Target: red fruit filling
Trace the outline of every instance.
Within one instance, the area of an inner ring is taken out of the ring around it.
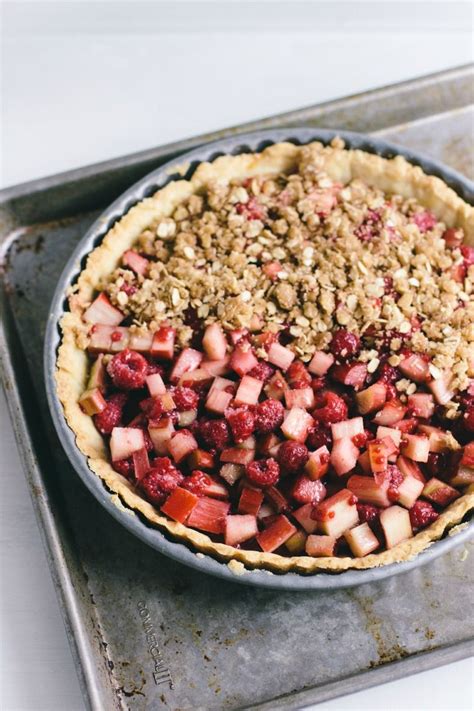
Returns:
[[[331,352],[336,359],[343,362],[355,356],[358,352],[360,348],[360,340],[358,336],[344,329],[339,329],[333,334],[331,342],[329,346]]]
[[[115,393],[110,396],[106,402],[106,408],[94,416],[94,423],[99,432],[103,434],[111,434],[113,429],[121,424],[123,409],[127,401],[127,395],[124,393]]]
[[[278,400],[272,399],[267,399],[258,404],[255,409],[255,431],[260,434],[268,434],[279,429],[284,419],[284,409],[282,404]]]
[[[198,431],[199,435],[205,446],[219,451],[225,448],[231,441],[231,437],[229,427],[226,421],[222,419],[217,420],[207,420],[200,423]]]
[[[309,456],[307,447],[303,444],[293,441],[286,441],[278,448],[278,460],[280,464],[287,472],[294,473],[301,471],[308,460]]]
[[[138,389],[144,386],[146,377],[148,373],[148,363],[142,354],[126,349],[114,355],[107,367],[107,371],[112,380],[113,384],[119,389],[126,390]]]
[[[199,403],[199,396],[197,392],[187,387],[178,386],[172,390],[172,396],[177,410],[180,412],[192,410],[197,408]]]
[[[428,501],[417,500],[409,511],[411,525],[415,529],[420,529],[425,527],[435,521],[439,515]]]
[[[258,486],[266,487],[273,486],[278,482],[280,474],[280,468],[278,462],[271,458],[270,459],[254,461],[247,465],[246,470],[246,475],[250,482]]]
[[[236,443],[241,443],[249,437],[254,432],[255,426],[255,417],[252,411],[244,407],[226,412],[226,418],[231,430],[233,438]]]
[[[342,421],[348,418],[348,408],[344,399],[332,391],[327,391],[321,396],[320,400],[321,406],[315,409],[312,414],[313,418],[323,425],[328,425]]]
[[[181,472],[176,468],[168,457],[154,459],[153,466],[140,482],[139,486],[147,500],[154,505],[160,505],[166,500],[167,496],[173,492],[182,482],[184,478]]]

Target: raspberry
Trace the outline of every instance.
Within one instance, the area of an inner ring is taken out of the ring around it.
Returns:
[[[207,474],[200,470],[194,470],[190,476],[185,478],[182,487],[198,496],[204,496],[207,488],[212,484],[211,479]]]
[[[126,349],[114,355],[107,367],[107,371],[116,387],[122,390],[126,390],[137,389],[143,387],[148,368],[148,364],[145,358],[137,352]]]
[[[312,379],[311,376],[304,365],[301,361],[293,361],[293,362],[288,369],[286,375],[287,380],[291,388],[298,389],[309,387]]]
[[[101,434],[110,434],[114,428],[121,424],[123,409],[127,400],[127,395],[124,393],[114,393],[108,399],[105,409],[101,413],[94,415],[94,422],[97,429]]]
[[[412,221],[418,226],[419,230],[423,233],[428,231],[432,229],[437,223],[436,217],[428,211],[424,211],[422,212],[418,212],[412,215]]]
[[[255,197],[251,197],[247,203],[237,203],[235,207],[238,214],[243,215],[249,220],[260,220],[264,221],[266,218],[266,211],[265,207],[258,202]]]
[[[132,284],[125,283],[120,287],[120,291],[122,291],[128,295],[128,296],[132,296],[138,289],[138,287]]]
[[[461,254],[463,255],[465,268],[467,269],[474,264],[474,247],[466,245],[462,245],[460,248]]]
[[[376,507],[369,504],[363,504],[357,503],[357,509],[359,516],[359,518],[362,523],[365,522],[372,524],[377,523],[379,520],[380,510]]]
[[[226,413],[226,418],[231,429],[234,440],[237,443],[243,442],[246,439],[254,432],[255,426],[255,418],[253,412],[246,408],[242,407],[234,410],[228,410]]]
[[[134,474],[134,468],[132,458],[127,458],[129,459],[124,459],[112,462],[113,469],[119,473],[126,478],[129,479],[133,478]]]
[[[386,384],[392,384],[402,377],[399,370],[385,362],[379,368],[377,372],[377,381]]]
[[[246,475],[249,480],[256,485],[264,487],[269,486],[273,486],[278,482],[280,471],[279,465],[272,457],[265,460],[254,461],[247,465],[246,470]]]
[[[206,446],[218,450],[224,449],[230,442],[230,431],[227,422],[223,419],[218,419],[214,420],[206,420],[200,423],[198,432],[200,437]]]
[[[333,334],[332,339],[329,345],[329,349],[336,359],[343,361],[347,360],[356,355],[360,348],[360,340],[358,336],[344,329],[339,329]]]
[[[398,497],[400,484],[403,482],[404,478],[397,466],[393,465],[389,465],[387,468],[387,472],[390,477],[390,481],[389,486],[387,492],[388,498],[392,501],[396,501]]]
[[[150,420],[159,420],[163,412],[163,406],[159,398],[150,397],[140,402],[140,409],[145,413],[146,417]]]
[[[398,301],[400,294],[394,289],[393,284],[393,278],[389,276],[385,276],[383,279],[384,281],[384,294],[391,297],[393,299]]]
[[[311,450],[315,450],[323,446],[330,448],[332,445],[332,434],[330,429],[325,427],[321,427],[317,429],[311,430],[307,437],[306,442],[307,447]]]
[[[150,469],[141,481],[139,485],[148,501],[155,505],[159,505],[180,485],[183,480],[183,476],[176,468],[168,457],[162,457],[154,460],[152,469]]]
[[[178,411],[179,412],[187,411],[198,408],[199,398],[199,394],[190,388],[179,386],[173,389],[172,396]]]
[[[348,418],[348,408],[346,403],[342,397],[331,391],[328,391],[321,396],[324,398],[324,406],[317,408],[312,414],[313,418],[322,424],[327,425],[342,421]]]
[[[307,447],[303,444],[293,441],[286,441],[278,448],[278,460],[281,466],[288,472],[295,473],[302,469],[308,460],[309,456]]]
[[[323,389],[327,386],[327,382],[325,377],[323,376],[321,377],[313,378],[310,383],[311,387],[315,393]]]
[[[271,378],[275,371],[275,370],[268,362],[262,361],[257,364],[253,369],[247,374],[261,381],[266,382]]]
[[[361,224],[354,231],[355,236],[362,241],[369,241],[378,234],[379,234],[382,220],[378,211],[369,209]]]
[[[433,522],[438,518],[438,514],[430,503],[419,500],[418,499],[409,511],[411,524],[414,529],[418,529],[423,528]]]
[[[278,400],[272,399],[268,399],[256,405],[255,414],[255,430],[261,434],[268,434],[277,429],[282,424],[284,417],[284,407]]]

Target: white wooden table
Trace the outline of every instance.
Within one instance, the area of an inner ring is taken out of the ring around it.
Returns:
[[[348,16],[337,1],[324,7],[309,3],[276,5],[273,1],[204,3],[199,1],[184,3],[42,3],[4,2],[1,40],[3,48],[3,107],[0,115],[3,152],[1,167],[4,186],[163,143],[171,140],[472,61],[470,4],[433,2],[428,12],[417,3],[351,3],[352,11]],[[1,602],[0,633],[0,708],[4,711],[76,711],[84,708],[11,429],[4,399],[0,394],[0,470],[3,492],[0,501]],[[324,704],[323,709],[378,709],[459,711],[473,709],[473,661],[467,660]]]

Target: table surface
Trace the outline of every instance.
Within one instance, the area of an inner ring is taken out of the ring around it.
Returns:
[[[4,2],[2,34],[3,56],[3,104],[0,116],[2,146],[1,181],[4,186],[142,149],[201,132],[314,103],[472,61],[471,20],[465,10],[470,3],[432,2],[427,24],[426,3],[386,3],[354,3],[341,26],[338,2],[329,5],[299,2],[300,16],[289,13],[289,3],[224,1],[228,13],[217,12],[213,2],[137,3],[110,2],[72,3],[64,14],[64,2],[36,3],[27,10],[24,2]],[[5,711],[78,711],[84,708],[8,416],[4,394],[0,393],[0,467],[3,485],[0,503],[0,708]],[[474,708],[473,660],[466,660],[323,704],[318,709],[468,710]],[[268,23],[268,10],[273,4],[275,12]]]

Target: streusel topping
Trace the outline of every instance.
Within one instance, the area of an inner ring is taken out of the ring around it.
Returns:
[[[193,195],[172,214],[143,232],[135,248],[151,261],[145,276],[120,266],[103,285],[113,303],[140,329],[156,330],[165,321],[177,329],[179,344],[184,346],[192,339],[194,322],[208,324],[219,321],[225,328],[278,331],[285,329],[287,339],[300,358],[307,363],[316,349],[327,348],[333,331],[341,326],[364,338],[359,360],[367,362],[369,373],[377,370],[380,348],[390,351],[393,366],[404,347],[430,356],[435,378],[437,370],[453,372],[452,388],[464,390],[468,385],[468,373],[474,359],[473,249],[462,245],[463,231],[447,228],[413,199],[387,194],[356,179],[344,186],[331,180],[320,168],[320,157],[314,148],[303,149],[299,169],[294,174],[252,178],[242,182],[220,181],[210,184],[202,195]]]

